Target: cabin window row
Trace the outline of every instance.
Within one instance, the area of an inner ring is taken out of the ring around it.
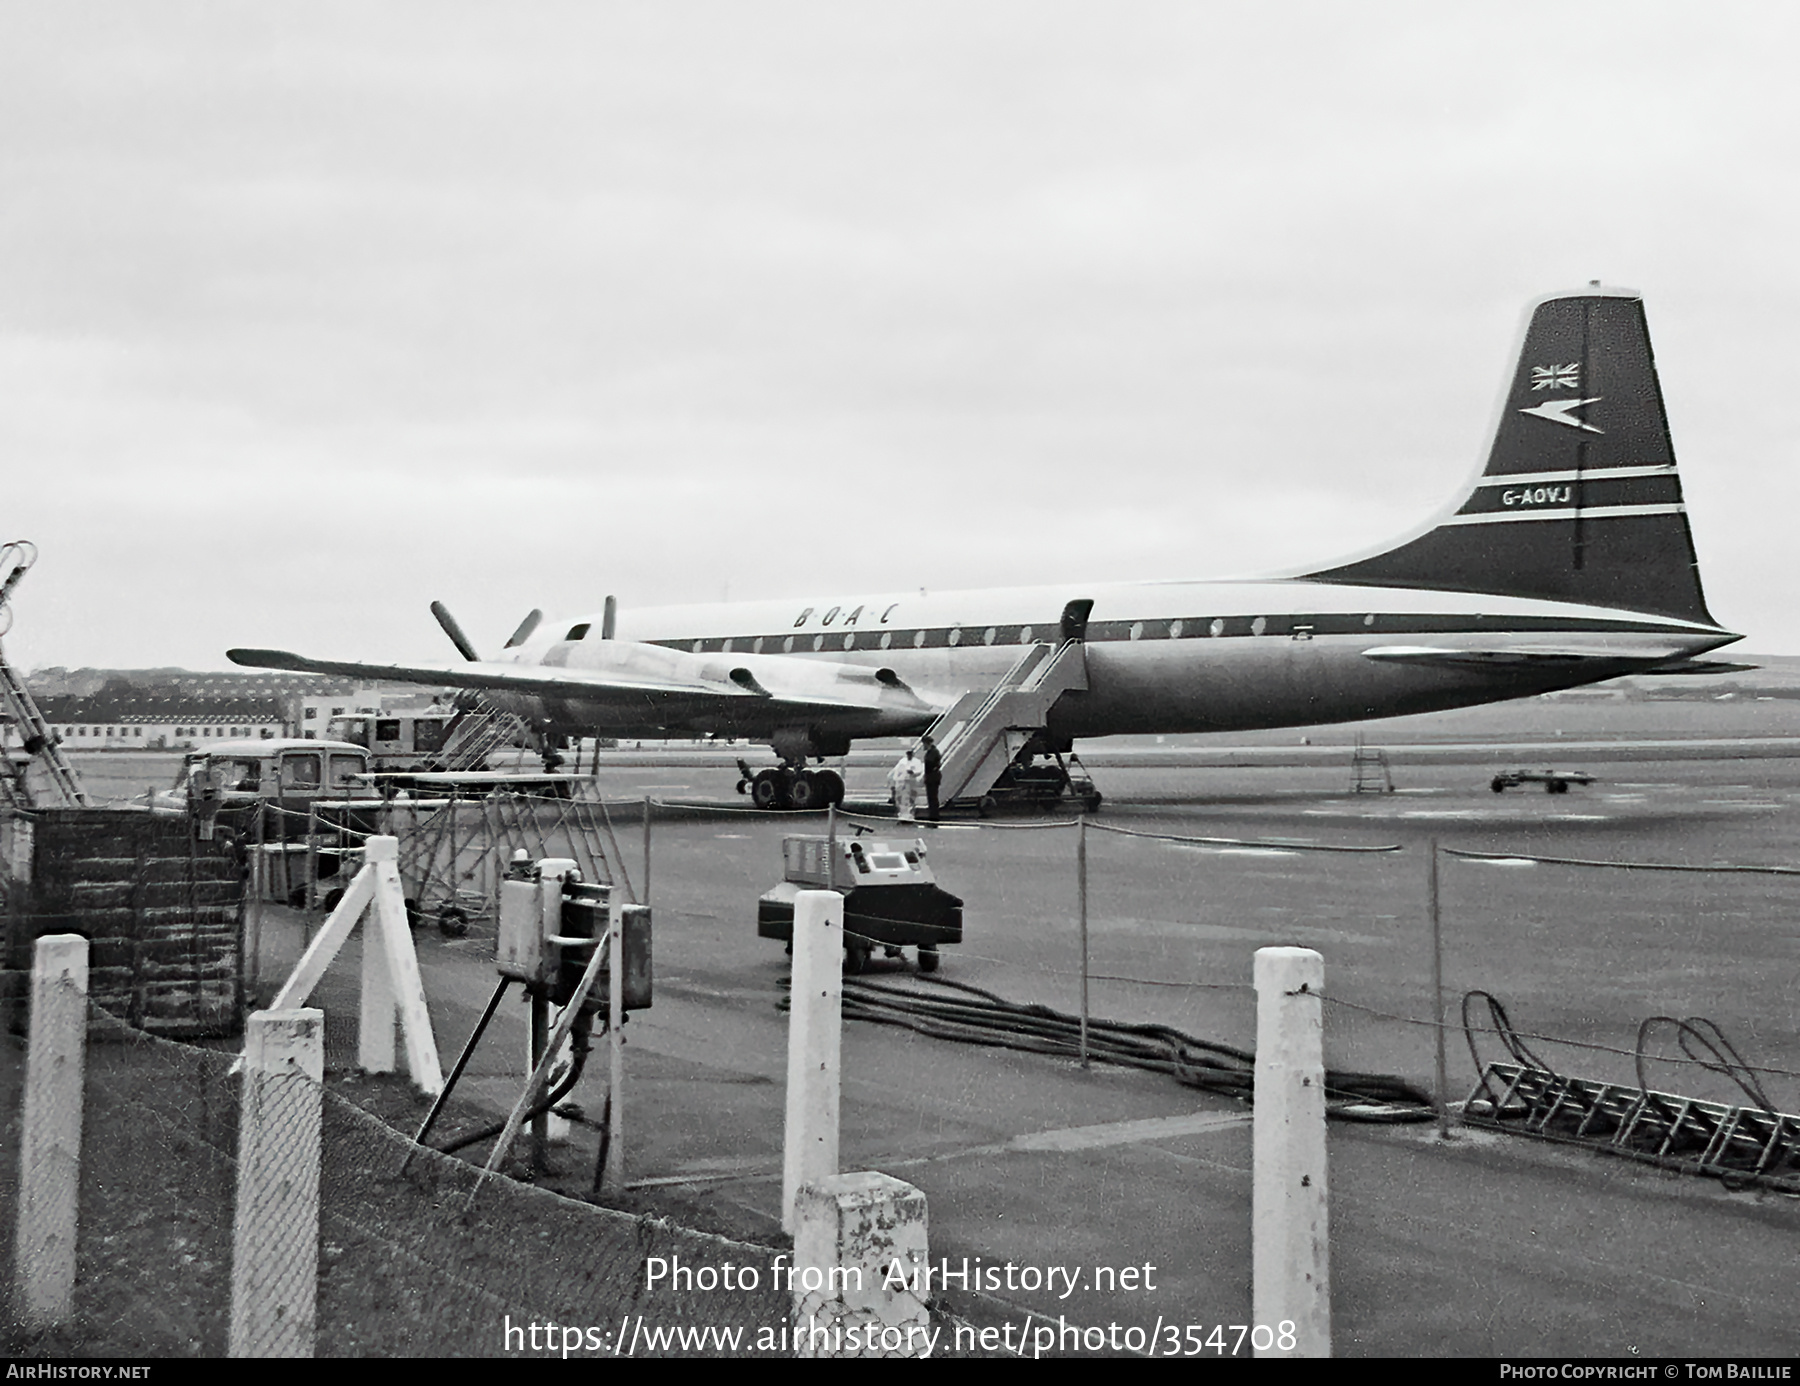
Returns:
[[[1060,639],[1061,631],[1055,624],[990,626],[985,628],[954,627],[881,632],[855,631],[795,635],[719,638],[658,642],[694,653],[792,653],[865,650],[948,648],[979,645],[1023,645]],[[1089,623],[1085,638],[1090,642],[1276,635],[1305,638],[1319,631],[1324,622],[1320,617],[1268,617],[1260,616],[1182,618],[1166,621],[1105,621]],[[1376,618],[1372,614],[1331,620],[1333,627],[1353,620],[1359,630],[1373,627]]]

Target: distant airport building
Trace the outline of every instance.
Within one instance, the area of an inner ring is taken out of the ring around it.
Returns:
[[[70,750],[183,749],[199,746],[211,740],[250,737],[271,738],[284,735],[286,725],[282,698],[181,697],[132,690],[81,697],[55,697],[38,699],[40,712],[64,746]]]
[[[290,736],[323,740],[331,719],[431,702],[432,694],[409,685],[390,687],[328,677],[283,672],[195,673],[174,669],[134,671],[50,668],[38,671],[27,680],[43,717],[69,750],[170,750],[202,747],[217,739]],[[11,740],[14,728],[3,728]]]

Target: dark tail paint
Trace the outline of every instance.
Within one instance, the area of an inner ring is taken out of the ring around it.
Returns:
[[[1586,603],[1715,624],[1705,606],[1641,299],[1596,290],[1542,300],[1531,317],[1484,474],[1455,516],[1429,532],[1388,552],[1309,575],[1314,580],[1364,585],[1480,592]]]

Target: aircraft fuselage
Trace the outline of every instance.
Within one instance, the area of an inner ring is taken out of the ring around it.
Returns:
[[[855,737],[915,733],[961,693],[996,683],[1031,643],[1061,639],[1063,615],[1071,602],[1092,601],[1083,630],[1090,686],[1064,695],[1051,713],[1050,732],[1059,737],[1224,731],[1333,722],[1457,707],[1575,686],[1705,652],[1738,637],[1715,626],[1655,615],[1524,598],[1277,580],[1052,587],[712,605],[620,613],[617,639],[662,648],[683,665],[757,667],[765,658],[889,670],[926,705],[850,709],[812,719],[835,733]],[[782,719],[755,704],[687,710],[679,698],[622,706],[575,698],[524,699],[555,732],[633,737],[696,734],[767,738]],[[556,624],[513,653],[518,663],[577,669],[603,666],[608,655],[598,616]]]

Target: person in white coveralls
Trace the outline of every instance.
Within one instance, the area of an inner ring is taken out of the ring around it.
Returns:
[[[912,748],[908,747],[889,773],[887,779],[896,808],[897,821],[908,823],[915,822],[915,811],[924,778],[924,766],[915,756]]]

